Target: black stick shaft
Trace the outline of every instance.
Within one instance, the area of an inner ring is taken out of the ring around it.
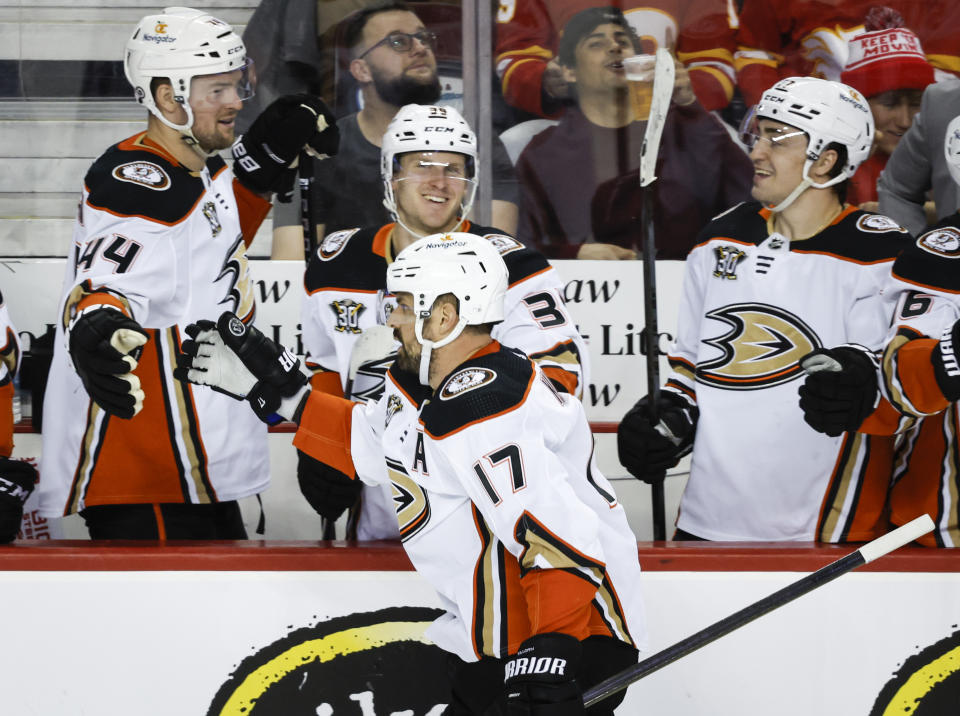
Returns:
[[[657,315],[656,272],[656,252],[654,232],[653,184],[640,188],[642,204],[641,233],[643,257],[644,305],[646,346],[646,367],[651,423],[655,425],[659,422],[658,410],[660,390],[659,359],[659,337]],[[651,484],[651,498],[653,533],[654,540],[666,540],[665,500],[663,480]]]
[[[316,225],[313,202],[314,166],[314,158],[306,152],[301,152],[300,157],[298,174],[301,202],[301,222],[304,239],[304,253],[305,261],[309,260],[318,243],[318,238],[316,234]]]
[[[715,623],[602,682],[584,693],[584,705],[588,707],[626,688],[631,684],[768,613],[833,580],[866,562],[861,552],[857,550],[842,558]]]

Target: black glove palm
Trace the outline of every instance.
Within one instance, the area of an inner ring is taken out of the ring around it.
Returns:
[[[23,512],[23,506],[35,487],[38,476],[37,471],[30,463],[0,456],[0,543],[5,543],[14,540],[20,528]]]
[[[337,520],[345,510],[354,504],[362,489],[361,482],[313,458],[304,452],[297,450],[297,476],[300,489],[307,501],[320,516],[332,521]]]
[[[618,428],[618,454],[620,461],[634,477],[650,484],[658,483],[664,479],[666,470],[676,465],[680,459],[691,451],[699,412],[696,406],[672,391],[662,391],[658,404],[658,422],[653,425],[648,396],[638,401],[624,417]]]
[[[307,150],[321,158],[336,155],[339,144],[339,132],[334,115],[320,98],[306,94],[294,94],[278,98],[256,118],[248,131],[233,144],[234,174],[245,186],[258,193],[276,192],[282,200],[289,201],[297,171],[290,167],[302,151]]]
[[[857,430],[876,405],[879,393],[877,364],[867,350],[844,346],[832,349],[818,349],[802,357],[799,364],[808,374],[799,390],[799,404],[804,414],[804,420],[815,430],[832,437],[838,436],[845,432]]]

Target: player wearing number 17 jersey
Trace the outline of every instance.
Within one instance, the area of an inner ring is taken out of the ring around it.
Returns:
[[[302,312],[303,340],[315,388],[360,401],[377,400],[383,389],[385,372],[394,358],[395,342],[385,323],[396,302],[386,292],[386,273],[396,254],[423,234],[436,230],[456,230],[483,237],[500,253],[509,270],[505,319],[494,328],[493,337],[503,344],[525,351],[561,389],[578,397],[584,392],[587,355],[584,342],[566,312],[559,276],[542,255],[496,229],[479,226],[463,218],[469,212],[476,185],[476,136],[453,108],[407,105],[396,114],[382,143],[382,171],[387,205],[397,221],[381,227],[338,231],[327,236],[310,259],[305,276],[306,295]],[[394,498],[383,488],[365,488],[356,533],[360,539],[398,538]],[[300,454],[298,469],[301,490],[322,516],[334,517],[341,511],[326,498],[327,470]],[[452,138],[438,145],[438,136]]]
[[[427,631],[429,638],[451,654],[452,712],[465,714],[504,713],[584,714],[581,691],[635,662],[646,638],[636,543],[611,485],[596,468],[592,435],[580,400],[558,389],[533,360],[491,338],[491,328],[504,318],[508,273],[496,247],[482,237],[456,232],[425,237],[402,250],[388,269],[386,283],[398,302],[387,322],[401,344],[379,401],[362,405],[308,387],[298,365],[277,345],[229,314],[189,329],[195,341],[184,345],[180,377],[219,388],[298,424],[294,446],[343,473],[392,488],[404,548],[417,570],[435,589],[445,612]],[[611,715],[620,698],[614,695],[590,713]]]

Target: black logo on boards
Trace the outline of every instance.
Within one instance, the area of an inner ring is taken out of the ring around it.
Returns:
[[[957,713],[960,702],[960,631],[956,631],[945,638],[925,648],[916,655],[909,657],[880,692],[869,716],[943,716]]]
[[[215,694],[206,716],[288,716],[295,714],[334,716],[374,716],[378,714],[405,713],[417,716],[439,716],[449,699],[446,653],[426,639],[424,632],[431,622],[442,614],[442,610],[420,607],[394,607],[373,612],[353,614],[320,622],[313,626],[298,629],[244,659]]]

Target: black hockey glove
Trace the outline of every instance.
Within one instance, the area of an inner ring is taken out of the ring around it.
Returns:
[[[953,402],[960,400],[960,366],[958,362],[957,351],[960,346],[960,321],[957,321],[943,333],[931,356],[936,381],[944,397]]]
[[[247,188],[262,194],[275,191],[282,200],[289,201],[296,173],[290,166],[304,150],[322,159],[336,154],[339,146],[339,132],[334,115],[320,98],[305,94],[294,94],[278,98],[257,117],[246,133],[233,144],[234,174]]]
[[[354,504],[362,489],[362,483],[331,467],[313,458],[298,449],[297,478],[301,492],[313,509],[321,516],[331,521],[336,521],[344,511]]]
[[[860,348],[844,346],[831,349],[818,349],[800,358],[800,365],[808,375],[799,389],[799,404],[803,412],[805,421],[816,431],[835,437],[849,431],[856,431],[876,406],[879,398],[878,365],[870,352]]]
[[[696,425],[699,415],[698,407],[672,391],[661,391],[657,410],[659,419],[656,425],[652,424],[649,400],[647,396],[639,400],[625,415],[618,428],[617,440],[619,460],[634,477],[650,484],[656,484],[664,479],[666,470],[676,465],[680,459],[692,450]]]
[[[148,336],[139,324],[114,307],[98,305],[83,309],[74,316],[67,328],[69,351],[78,374],[90,398],[107,413],[127,420],[141,411],[144,398],[139,379],[133,372]]]
[[[535,635],[524,641],[516,654],[509,657],[504,665],[506,712],[509,716],[577,716],[585,713],[581,689],[575,680],[581,659],[582,645],[575,637],[562,633],[552,632]]]
[[[192,340],[184,341],[177,359],[178,365],[175,375],[178,379],[210,387],[238,399],[246,398],[260,419],[271,425],[292,417],[308,391],[307,378],[300,370],[300,361],[289,351],[270,340],[254,327],[246,325],[230,311],[223,313],[216,324],[209,321],[199,321],[186,329]]]
[[[6,543],[14,540],[19,532],[22,519],[24,504],[32,492],[37,482],[38,474],[35,468],[27,462],[4,457],[0,457],[0,543]]]

